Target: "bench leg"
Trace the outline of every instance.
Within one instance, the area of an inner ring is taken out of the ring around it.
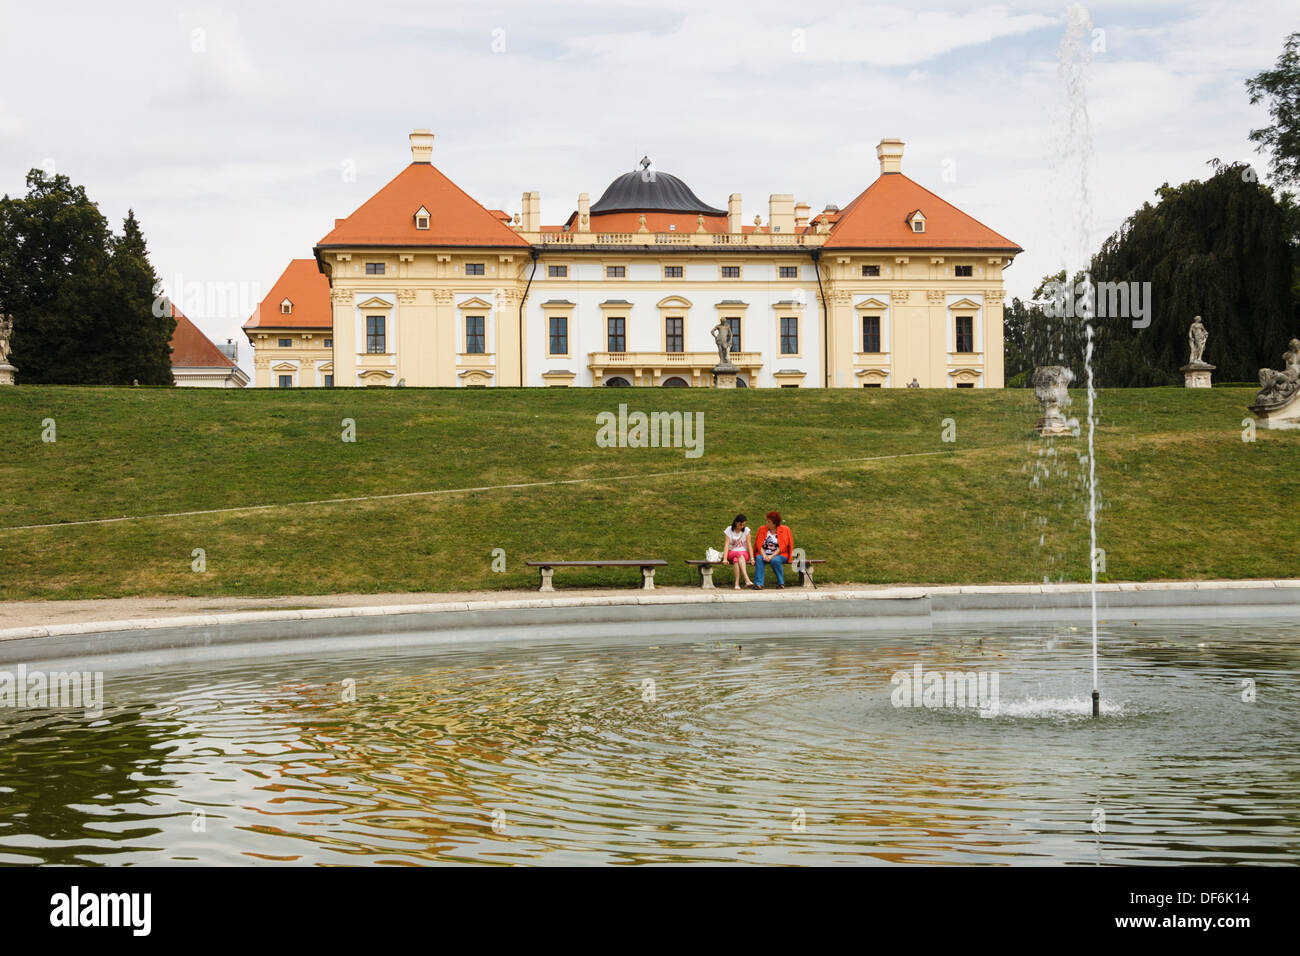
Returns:
[[[641,570],[643,577],[643,581],[642,590],[654,590],[654,585],[655,567],[643,567]]]
[[[553,572],[553,568],[545,567],[540,569],[540,576],[541,584],[539,590],[541,592],[550,592],[555,591],[552,584]]]
[[[799,571],[800,577],[800,586],[803,587],[813,586],[815,589],[815,584],[813,580],[813,565],[806,565]]]
[[[701,588],[705,590],[711,590],[715,589],[713,578],[713,567],[710,565],[701,565],[699,568],[700,574]]]

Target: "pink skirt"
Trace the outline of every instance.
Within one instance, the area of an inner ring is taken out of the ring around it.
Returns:
[[[732,550],[727,553],[725,563],[747,563],[747,552],[740,550]]]

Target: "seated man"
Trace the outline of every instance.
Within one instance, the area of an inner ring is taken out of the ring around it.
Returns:
[[[771,564],[776,574],[778,588],[784,588],[783,566],[793,560],[793,536],[789,527],[783,524],[779,512],[773,511],[766,514],[767,524],[758,531],[755,549],[755,561],[756,565],[754,589],[762,589],[764,585],[765,571],[766,564]]]

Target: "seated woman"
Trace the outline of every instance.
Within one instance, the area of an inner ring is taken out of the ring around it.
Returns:
[[[724,561],[733,565],[734,575],[734,589],[740,589],[742,573],[746,587],[752,586],[747,569],[747,563],[753,559],[753,551],[746,516],[739,513],[728,528],[724,529],[725,540],[724,553]]]
[[[776,573],[778,588],[784,588],[784,579],[783,566],[793,560],[793,536],[789,527],[783,523],[779,512],[773,511],[767,514],[767,524],[759,530],[754,551],[756,566],[756,583],[750,586],[756,589],[763,589],[765,574],[765,564],[771,564]]]

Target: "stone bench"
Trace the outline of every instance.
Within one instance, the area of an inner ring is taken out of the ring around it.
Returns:
[[[713,580],[713,570],[716,566],[725,565],[727,562],[710,562],[706,560],[693,559],[684,561],[689,566],[695,567],[699,570],[700,585],[702,589],[716,589]],[[827,559],[803,559],[803,568],[798,569],[800,586],[805,587],[811,585],[815,587],[813,579],[814,565],[825,563]],[[794,568],[793,564],[787,566]]]
[[[588,568],[605,567],[639,567],[642,574],[642,590],[654,590],[654,577],[656,568],[666,566],[667,562],[661,559],[640,559],[631,560],[527,561],[526,566],[539,567],[541,583],[538,591],[551,592],[555,590],[552,583],[554,569],[558,567],[584,567]]]

